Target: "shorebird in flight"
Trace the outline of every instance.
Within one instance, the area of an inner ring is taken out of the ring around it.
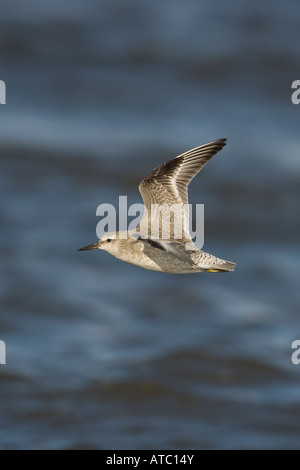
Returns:
[[[140,182],[139,189],[143,199],[145,210],[139,225],[133,230],[107,233],[100,238],[97,243],[91,244],[78,249],[78,251],[96,249],[101,249],[126,262],[151,270],[169,273],[193,273],[205,271],[212,272],[222,272],[233,271],[236,264],[222,259],[198,249],[191,239],[189,232],[188,187],[189,183],[213,156],[226,145],[226,139],[219,139],[190,150],[160,165]]]

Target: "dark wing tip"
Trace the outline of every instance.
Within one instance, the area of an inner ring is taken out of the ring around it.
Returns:
[[[217,145],[220,149],[224,147],[225,146],[227,142],[227,138],[221,138],[216,140],[210,143],[213,144]]]

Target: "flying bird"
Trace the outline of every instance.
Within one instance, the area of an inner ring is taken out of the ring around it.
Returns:
[[[212,272],[224,272],[233,271],[236,263],[224,260],[198,249],[191,239],[189,232],[188,186],[191,181],[211,158],[226,145],[226,139],[219,139],[190,150],[160,165],[144,178],[138,187],[142,196],[145,210],[139,225],[134,230],[106,233],[97,242],[78,249],[78,251],[97,249],[105,250],[117,258],[146,269],[174,274],[193,273],[205,271]]]

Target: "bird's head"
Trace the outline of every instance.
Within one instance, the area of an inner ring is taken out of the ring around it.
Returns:
[[[109,233],[105,233],[96,243],[85,246],[78,249],[78,251],[90,250],[95,249],[101,249],[115,255],[118,251],[119,250],[120,242],[124,239],[125,235],[125,232],[115,232],[111,232]]]

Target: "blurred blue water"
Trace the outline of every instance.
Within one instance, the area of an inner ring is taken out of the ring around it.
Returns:
[[[0,209],[2,255],[0,292],[1,296],[0,339],[7,343],[7,365],[0,365],[0,448],[104,448],[151,449],[174,448],[299,448],[300,419],[300,367],[291,363],[291,341],[300,338],[299,317],[299,201],[300,197],[299,108],[291,103],[291,82],[299,77],[299,5],[296,1],[264,3],[232,0],[228,2],[163,0],[158,2],[74,0],[44,2],[20,0],[3,5],[0,23],[0,77],[7,85],[7,104],[0,107],[0,189],[2,201]],[[104,252],[76,253],[76,248],[96,240],[96,207],[103,202],[117,203],[119,195],[128,194],[128,203],[141,202],[137,187],[141,179],[158,164],[190,148],[220,137],[228,137],[228,144],[190,185],[190,202],[205,203],[205,250],[238,263],[237,272],[220,275],[173,276],[151,272],[120,262]]]

